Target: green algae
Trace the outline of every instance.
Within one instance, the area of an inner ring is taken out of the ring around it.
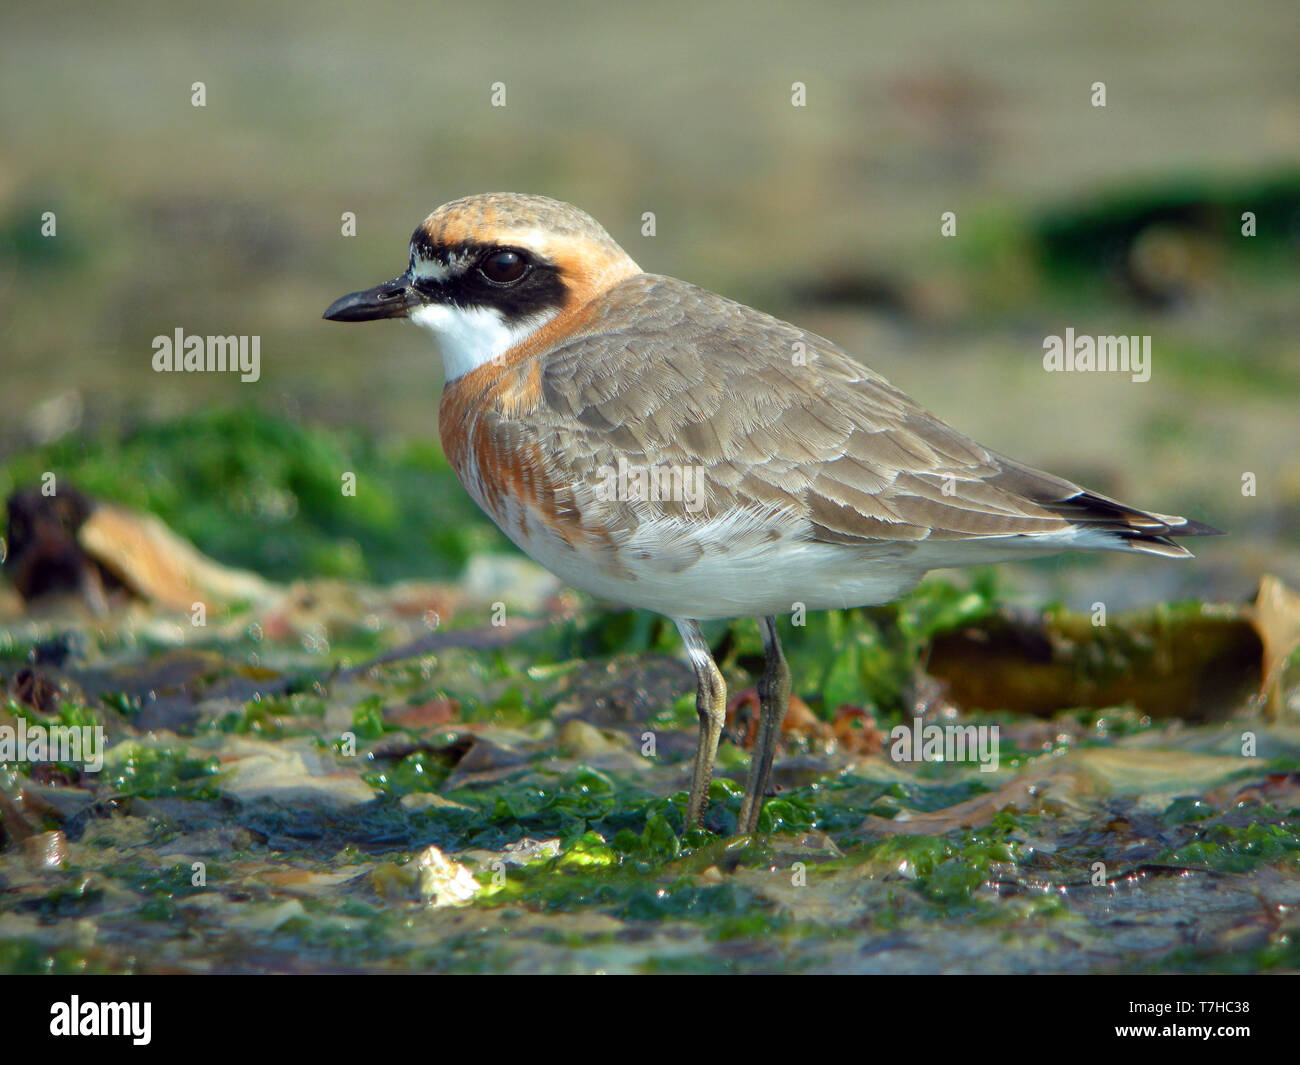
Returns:
[[[1192,839],[1163,853],[1162,860],[1175,864],[1234,873],[1248,873],[1264,865],[1276,866],[1300,874],[1300,819],[1288,817],[1273,823],[1211,824]]]
[[[196,800],[215,800],[218,796],[218,780],[221,768],[217,757],[195,757],[181,749],[130,744],[108,753],[100,784],[115,796],[152,798],[181,797]]]

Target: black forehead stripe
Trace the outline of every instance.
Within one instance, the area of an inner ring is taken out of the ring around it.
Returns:
[[[500,311],[509,322],[560,308],[567,302],[567,289],[555,265],[525,249],[481,242],[461,242],[456,244],[436,246],[418,229],[411,242],[413,254],[426,261],[446,263],[453,260],[465,261],[465,268],[444,280],[415,278],[414,285],[432,301],[450,303],[462,307],[489,307]],[[517,250],[532,266],[524,279],[513,285],[498,285],[488,281],[478,270],[476,264],[481,256],[504,249]]]

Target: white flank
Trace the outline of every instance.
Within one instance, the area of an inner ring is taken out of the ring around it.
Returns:
[[[792,529],[772,540],[760,515],[746,514],[683,523],[675,519],[644,523],[617,549],[618,571],[611,572],[598,556],[579,551],[514,501],[505,500],[505,514],[493,516],[506,535],[537,562],[569,584],[592,595],[670,616],[701,620],[788,614],[799,605],[808,610],[838,609],[893,601],[911,588],[930,570],[975,564],[988,564],[1078,549],[1121,549],[1125,543],[1113,534],[1074,529],[1035,537],[975,538],[967,541],[878,543],[859,547],[809,542]],[[486,511],[480,486],[468,479],[465,486]]]

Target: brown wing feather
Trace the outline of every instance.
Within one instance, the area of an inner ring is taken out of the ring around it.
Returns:
[[[694,517],[720,517],[745,509],[764,511],[801,525],[814,540],[849,544],[1048,534],[1079,524],[1114,532],[1160,553],[1186,553],[1165,537],[1211,531],[1207,527],[1131,508],[991,452],[935,418],[885,380],[821,337],[671,277],[639,275],[606,292],[579,335],[542,359],[542,401],[530,420],[544,451],[556,455],[556,474],[590,482],[594,467],[604,465],[704,467],[708,502]],[[679,504],[655,503],[660,513],[689,517]]]

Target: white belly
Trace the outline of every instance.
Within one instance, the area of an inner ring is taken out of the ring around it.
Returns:
[[[535,519],[520,520],[519,508],[515,506],[497,524],[526,554],[568,584],[596,597],[677,618],[709,619],[782,615],[798,609],[817,610],[890,602],[915,585],[926,570],[916,568],[911,545],[890,546],[873,551],[802,541],[790,536],[773,540],[766,531],[735,528],[735,524],[665,528],[666,523],[642,525],[627,542],[601,552],[568,544]]]

